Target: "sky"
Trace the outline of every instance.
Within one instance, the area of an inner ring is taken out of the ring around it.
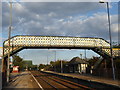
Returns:
[[[108,25],[107,16],[106,5],[105,3],[91,2],[16,2],[18,3],[13,3],[12,14],[13,15],[12,22],[13,29],[11,35],[11,36],[20,35],[31,35],[60,36],[64,36],[85,37],[97,37],[102,38],[108,41],[109,41]],[[56,59],[69,60],[76,56],[80,57],[80,53],[82,53],[83,57],[84,57],[85,50],[50,50],[46,49],[44,50],[38,49],[40,50],[32,49],[23,50],[19,52],[19,55],[23,58],[28,60],[32,60],[34,64],[47,63],[47,56],[48,58],[48,62],[52,61],[50,60],[55,60],[55,51],[56,53]],[[112,38],[113,42],[118,42],[118,2],[110,2],[109,4],[110,12],[111,24]],[[9,17],[9,3],[7,2],[3,2],[2,5],[2,37],[0,40],[2,39],[2,42],[7,39],[8,35]],[[98,56],[97,54],[92,51],[88,50],[87,51],[87,57],[89,58],[93,56]]]

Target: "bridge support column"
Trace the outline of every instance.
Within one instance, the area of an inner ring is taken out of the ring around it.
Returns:
[[[3,57],[2,62],[2,86],[5,86],[7,83],[7,59],[4,59]]]
[[[4,54],[5,50],[4,52],[5,49],[3,45],[3,51],[2,64],[1,73],[2,71],[2,86],[5,86],[7,83],[7,56],[5,59]]]

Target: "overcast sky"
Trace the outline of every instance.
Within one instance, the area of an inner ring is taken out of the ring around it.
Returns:
[[[12,11],[13,19],[13,25],[12,36],[19,35],[40,35],[59,36],[63,36],[92,37],[97,37],[102,38],[109,41],[108,30],[108,23],[107,18],[106,5],[105,3],[91,2],[21,2],[19,3],[13,3],[13,13]],[[113,2],[109,4],[111,5],[110,6],[111,26],[112,34],[112,38],[114,42],[117,42],[118,38],[118,3]],[[35,64],[38,64],[38,61],[43,61],[43,63],[45,63],[43,60],[49,52],[47,53],[48,50],[25,50],[20,53],[20,55],[25,58],[33,60]],[[6,38],[7,40],[9,21],[9,4],[7,3],[2,3],[2,36],[3,42]],[[79,56],[80,52],[85,53],[82,51],[78,50],[73,53],[70,51],[68,50],[61,53],[63,51],[58,51],[59,53],[58,58],[61,59],[69,59],[73,57],[74,56]],[[94,52],[88,52],[88,56],[90,57],[93,55],[97,55],[95,54],[90,54]],[[41,60],[38,58],[37,57],[39,54],[42,58]],[[69,55],[65,56],[64,57],[64,53],[69,53]],[[36,55],[31,56],[31,55],[33,51]],[[51,57],[54,57],[54,53],[53,51],[53,56]],[[40,54],[42,52],[45,54]],[[29,53],[29,54],[27,53],[28,51]]]

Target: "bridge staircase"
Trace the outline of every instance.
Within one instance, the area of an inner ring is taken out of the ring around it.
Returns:
[[[96,48],[92,50],[97,53],[103,57],[105,58],[103,59],[101,59],[96,62],[93,67],[93,69],[97,69],[104,59],[109,59],[110,61],[111,56],[110,49],[106,48],[108,49]],[[112,51],[113,55],[113,59],[119,56],[120,50],[120,49],[116,48],[112,48],[113,53]]]

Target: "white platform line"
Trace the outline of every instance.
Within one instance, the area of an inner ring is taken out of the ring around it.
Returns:
[[[38,85],[42,90],[45,90],[43,88],[36,79],[32,74],[31,72],[30,72],[32,76]]]

